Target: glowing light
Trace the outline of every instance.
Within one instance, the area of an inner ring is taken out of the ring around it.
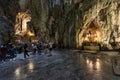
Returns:
[[[87,59],[86,62],[88,65],[90,61]]]
[[[21,76],[21,68],[19,66],[15,71],[15,76],[18,80]]]
[[[22,36],[23,36],[28,33],[30,34],[30,36],[34,34],[30,33],[30,31],[28,29],[27,23],[31,21],[31,17],[30,14],[29,14],[26,12],[19,12],[17,16],[16,17],[15,31],[15,34]]]
[[[90,41],[89,40],[86,36],[84,40],[86,41]]]
[[[17,75],[20,75],[20,68],[17,68],[15,71],[16,76]]]
[[[35,34],[29,31],[28,30],[28,34],[27,32],[28,36],[35,36]]]
[[[27,23],[26,25],[27,21],[28,20],[23,20],[22,27],[22,33],[26,33],[27,31]]]
[[[95,69],[98,71],[102,70],[101,69],[101,66],[100,59],[95,59],[95,61],[91,60],[88,58],[87,57],[86,62],[88,70],[92,71],[91,72]]]
[[[101,40],[101,35],[100,31],[96,31],[96,37],[97,37],[96,39],[99,43]]]
[[[92,71],[93,67],[93,62],[89,59],[87,58],[86,60],[87,66],[90,71]]]
[[[100,70],[101,68],[100,60],[98,58],[96,61],[96,66],[97,70]]]
[[[33,62],[31,60],[28,66],[29,71],[32,72],[33,72],[34,66]]]
[[[89,63],[89,68],[92,69],[93,68],[93,64],[91,60]]]
[[[37,43],[39,41],[37,39],[33,39],[32,42],[33,43]]]

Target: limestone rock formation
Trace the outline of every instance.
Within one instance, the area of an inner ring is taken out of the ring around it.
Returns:
[[[12,36],[10,35],[13,35],[14,29],[14,23],[16,15],[18,12],[20,8],[19,7],[18,1],[16,0],[0,0],[0,44],[6,43],[10,42],[10,40]]]
[[[120,24],[119,21],[120,21],[119,17],[120,13],[119,4],[120,6],[120,1],[116,0],[94,0],[90,2],[86,1],[84,1],[80,4],[83,4],[80,9],[81,10],[83,15],[81,16],[83,16],[82,21],[83,19],[82,25],[83,23],[82,28],[82,30],[78,32],[79,36],[78,38],[79,38],[77,42],[80,43],[77,45],[82,45],[80,44],[84,41],[80,39],[84,39],[83,38],[84,31],[87,26],[88,23],[92,21],[90,20],[96,21],[97,24],[99,24],[99,28],[100,27],[102,31],[101,30],[102,35],[98,37],[101,37],[101,42],[100,40],[101,46],[105,46],[110,49],[118,49],[120,46],[119,42],[120,42],[119,36],[119,32],[120,26],[119,28]],[[86,3],[88,2],[89,4]]]
[[[12,38],[11,36],[13,35],[13,26],[5,19],[3,18],[5,17],[0,17],[0,44],[7,43],[11,40],[9,39],[13,39]]]
[[[7,19],[15,24],[15,20],[16,14],[23,11],[23,12],[29,10],[31,14],[31,21],[29,24],[29,26],[31,26],[35,33],[35,35],[41,38],[45,41],[53,40],[57,46],[61,47],[72,48],[81,48],[84,42],[85,44],[86,40],[88,42],[93,42],[98,43],[102,46],[100,47],[106,47],[109,49],[118,49],[120,46],[119,41],[120,43],[120,22],[119,24],[120,18],[120,1],[118,0],[18,0],[6,0],[3,4],[3,2],[4,1],[0,0],[0,16],[5,16]],[[18,6],[14,8],[14,4],[18,4]],[[8,7],[4,6],[7,5],[8,5]]]

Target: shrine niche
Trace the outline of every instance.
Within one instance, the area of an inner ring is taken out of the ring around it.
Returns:
[[[15,35],[23,36],[27,35],[30,36],[34,36],[34,32],[31,32],[28,25],[26,24],[31,21],[31,16],[28,11],[24,12],[19,12],[17,16],[16,17],[15,31]]]
[[[15,32],[15,37],[17,38],[14,39],[15,43],[29,42],[32,41],[30,40],[35,38],[33,38],[35,35],[34,30],[32,29],[30,25],[28,25],[28,22],[31,22],[31,18],[32,20],[31,15],[29,11],[24,11],[26,12],[19,12],[16,17],[16,23],[14,28]]]
[[[83,49],[88,50],[100,50],[100,45],[102,33],[102,31],[99,24],[94,20],[90,21],[88,24],[87,22],[85,29],[84,27],[83,37],[82,35],[83,40],[82,47],[83,45]]]

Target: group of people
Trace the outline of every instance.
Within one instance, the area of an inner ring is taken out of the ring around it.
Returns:
[[[53,42],[48,42],[50,43],[43,42],[45,43],[38,43],[40,44],[33,43],[31,44],[32,50],[32,54],[35,55],[37,53],[41,54],[41,50],[45,50],[43,51],[49,55],[47,56],[51,56],[53,54],[51,52],[53,48]],[[29,53],[29,48],[28,44],[25,43],[23,49],[24,47],[24,58],[29,57],[28,51]]]
[[[14,48],[11,43],[7,44],[4,44],[0,46],[0,61],[4,61],[8,58],[14,58],[15,57],[15,53],[16,53],[14,49]],[[7,55],[8,55],[8,56],[7,57]]]
[[[53,48],[53,43],[51,42],[47,43],[44,43],[45,54],[46,53],[48,53],[48,56],[51,56],[53,54],[51,52]]]
[[[2,45],[0,47],[0,63],[2,61],[6,61],[7,58],[13,58],[17,56],[16,54],[18,53],[21,48],[22,48],[22,52],[24,53],[24,58],[26,58],[30,56],[31,55],[27,52],[32,51],[33,55],[38,54],[36,53],[41,54],[41,50],[42,51],[47,54],[49,55],[47,56],[51,56],[53,54],[51,52],[53,48],[53,42],[47,42],[49,43],[43,42],[40,43],[39,44],[37,43],[32,43],[31,45],[31,49],[30,46],[26,43],[25,43],[21,46],[22,47],[17,49],[17,47],[13,46],[11,43]]]

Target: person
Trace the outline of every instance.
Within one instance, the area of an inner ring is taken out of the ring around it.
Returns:
[[[28,50],[28,46],[25,42],[24,47],[24,57],[25,59],[27,55],[29,58]]]
[[[41,53],[41,43],[38,43],[37,46],[37,50],[40,55]]]
[[[44,46],[45,54],[47,54],[48,50],[48,43],[46,42],[45,41]]]
[[[2,57],[1,48],[0,46],[0,61],[2,61]]]
[[[51,52],[53,48],[53,42],[49,42],[48,46],[49,44],[49,55],[47,56],[51,56],[52,55]]]
[[[51,42],[49,42],[49,47],[50,51],[52,51],[53,45],[53,43]]]
[[[8,51],[8,49],[6,45],[1,45],[0,49],[1,53],[1,57],[2,59],[0,60],[5,61],[6,59],[6,55]]]
[[[9,43],[8,48],[8,53],[10,56],[10,58],[14,58],[16,55],[14,54],[16,54],[14,49],[14,45],[13,47],[12,43]]]
[[[33,54],[36,54],[37,50],[37,48],[36,44],[32,44],[33,52]]]

